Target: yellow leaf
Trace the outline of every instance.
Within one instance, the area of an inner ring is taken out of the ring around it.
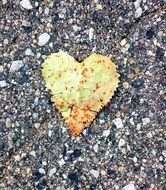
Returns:
[[[54,53],[47,57],[44,62],[42,66],[42,74],[44,78],[46,83],[46,87],[51,91],[52,96],[52,100],[57,108],[61,113],[64,118],[67,125],[70,129],[72,133],[77,136],[91,123],[101,108],[107,104],[114,94],[119,82],[119,74],[117,73],[115,64],[107,57],[99,54],[94,53],[84,60],[83,62],[79,63],[72,57],[64,52],[60,52],[58,53]]]

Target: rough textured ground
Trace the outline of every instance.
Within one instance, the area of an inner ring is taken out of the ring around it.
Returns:
[[[76,1],[70,0],[61,1],[57,0],[38,0],[30,1],[31,5],[29,10],[21,6],[19,0],[1,0],[0,5],[0,134],[0,189],[11,190],[47,189],[54,190],[72,189],[87,190],[122,190],[162,190],[166,189],[165,183],[166,151],[166,140],[164,134],[164,129],[166,125],[165,111],[166,101],[165,89],[166,83],[165,65],[166,59],[166,15],[164,11],[166,7],[165,0],[139,0],[135,1],[123,0],[95,0],[91,1],[83,0]],[[65,125],[63,119],[51,103],[49,94],[45,88],[44,82],[41,76],[41,64],[46,55],[61,50],[66,51],[80,61],[92,52],[98,52],[110,56],[117,66],[118,71],[121,75],[121,83],[112,101],[100,112],[95,120],[87,130],[78,138],[73,138]],[[42,46],[38,39],[44,32],[49,38]]]

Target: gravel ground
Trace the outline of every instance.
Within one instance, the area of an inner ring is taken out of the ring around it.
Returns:
[[[95,0],[91,1],[85,0],[62,0],[36,0],[32,1],[26,0],[0,0],[0,7],[0,138],[0,189],[9,190],[28,190],[32,189],[43,190],[78,190],[165,190],[166,143],[163,129],[166,125],[165,111],[166,99],[165,91],[166,81],[165,69],[166,55],[166,15],[164,11],[166,7],[165,0],[138,0],[134,1],[124,0]],[[97,116],[91,125],[81,136],[76,138],[71,135],[58,111],[52,106],[49,93],[45,88],[45,84],[41,76],[41,65],[46,55],[61,50],[66,51],[78,60],[82,60],[93,52],[98,52],[110,56],[117,66],[118,71],[121,75],[121,83],[115,95],[111,101]]]

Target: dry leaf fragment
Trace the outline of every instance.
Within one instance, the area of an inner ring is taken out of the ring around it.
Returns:
[[[60,52],[58,53],[54,53],[46,58],[43,64],[42,74],[44,78],[46,83],[46,87],[51,91],[52,96],[52,100],[57,108],[62,114],[68,127],[69,127],[73,135],[79,135],[93,120],[102,107],[107,104],[114,94],[114,92],[118,86],[119,80],[119,74],[117,73],[115,64],[107,57],[99,54],[93,54],[86,58],[83,62],[79,63],[71,56],[64,52]]]

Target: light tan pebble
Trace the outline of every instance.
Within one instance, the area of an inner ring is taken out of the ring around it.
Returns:
[[[12,122],[10,118],[7,118],[5,122],[7,128],[10,128],[12,126]]]
[[[150,118],[143,118],[142,121],[144,126],[150,123]]]
[[[125,171],[126,168],[124,166],[120,166],[119,168],[118,166],[118,171],[121,172]]]
[[[31,174],[31,168],[29,167],[27,167],[23,169],[22,174],[23,177],[30,176]]]
[[[15,161],[20,161],[21,158],[20,155],[15,155],[17,156],[14,156]]]
[[[140,73],[140,69],[138,68],[136,68],[134,69],[135,75],[139,75]]]
[[[96,6],[95,10],[98,11],[103,9],[102,5],[100,4],[96,5]]]
[[[37,41],[35,38],[33,41],[34,44],[38,42]]]
[[[106,175],[106,171],[102,170],[101,171],[101,175],[105,176]]]
[[[22,20],[22,25],[25,26],[30,26],[30,22],[29,22],[26,20]]]
[[[51,23],[47,23],[47,27],[49,28],[53,28],[53,25]]]
[[[129,73],[127,76],[128,79],[131,79],[135,76],[134,73]]]
[[[128,89],[129,87],[129,83],[127,82],[123,82],[123,87],[124,89]]]
[[[116,114],[116,116],[118,119],[121,115],[121,112],[119,110]]]
[[[155,190],[155,185],[153,184],[151,184],[149,189],[147,190]]]
[[[34,126],[36,129],[39,129],[40,125],[40,123],[35,123]]]
[[[153,136],[151,132],[148,132],[147,135],[148,138],[152,138]]]
[[[135,60],[131,57],[128,59],[128,63],[132,65],[133,64],[135,64]]]

